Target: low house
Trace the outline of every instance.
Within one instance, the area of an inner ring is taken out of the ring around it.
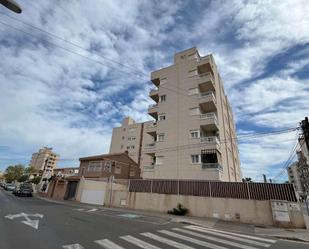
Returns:
[[[79,171],[79,167],[71,167],[67,168],[58,168],[54,169],[54,175],[59,176],[67,177],[70,176],[78,175]]]
[[[140,179],[140,168],[138,164],[132,159],[127,155],[129,154],[125,152],[123,153],[105,154],[99,155],[80,158],[79,176],[83,176],[85,178],[108,178],[112,176],[116,179]]]
[[[58,174],[56,173],[51,181],[47,196],[56,199],[71,199],[87,203],[104,205],[105,204],[104,200],[107,198],[109,193],[105,194],[108,190],[109,182],[115,179],[134,179],[140,179],[140,169],[138,165],[134,160],[130,158],[126,152],[122,153],[104,154],[80,158],[80,165],[78,174],[71,175],[71,176],[65,175],[65,171],[59,170]]]

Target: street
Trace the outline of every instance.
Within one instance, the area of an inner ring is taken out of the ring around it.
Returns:
[[[97,208],[77,208],[73,206],[51,203],[37,198],[15,197],[12,193],[0,190],[0,200],[1,206],[0,213],[1,217],[0,222],[0,249],[55,249],[59,248],[76,249],[81,248],[90,249],[109,248],[113,249],[130,248],[149,248],[153,249],[164,248],[214,248],[218,249],[231,248],[253,249],[262,248],[308,248],[308,244],[300,242],[293,242],[268,238],[262,238],[251,235],[247,235],[211,229],[190,225],[175,223],[171,223],[166,219],[149,216]]]

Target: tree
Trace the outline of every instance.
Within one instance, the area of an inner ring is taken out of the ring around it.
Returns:
[[[11,182],[17,180],[24,174],[25,168],[23,165],[19,164],[17,165],[12,165],[8,166],[5,172],[4,176],[7,182]]]
[[[30,181],[34,184],[38,184],[41,180],[41,177],[39,176],[35,177]]]
[[[24,182],[28,180],[29,179],[29,175],[22,175],[22,176],[18,178],[18,182]]]
[[[29,174],[29,175],[33,174],[38,173],[38,171],[35,167],[31,166],[30,166],[25,169],[25,173]]]

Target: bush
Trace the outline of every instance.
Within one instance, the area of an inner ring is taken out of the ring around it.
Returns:
[[[24,182],[28,180],[29,178],[29,176],[27,175],[22,175],[22,176],[18,178],[18,182]]]
[[[173,208],[172,210],[168,210],[168,214],[178,215],[179,216],[183,216],[187,214],[189,210],[189,209],[186,208],[182,206],[183,205],[179,203],[177,206],[177,208]]]
[[[41,177],[39,176],[35,177],[31,180],[31,183],[36,184],[37,184],[41,181]]]

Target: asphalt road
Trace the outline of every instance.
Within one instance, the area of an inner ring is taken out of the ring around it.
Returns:
[[[264,238],[238,233],[227,233],[221,230],[207,229],[199,227],[170,222],[164,218],[147,216],[140,214],[97,208],[79,208],[75,206],[52,203],[37,198],[17,197],[8,192],[0,190],[0,249],[83,249],[97,249],[108,248],[112,249],[135,248],[157,249],[162,248],[182,248],[186,249],[199,248],[230,249],[234,248],[251,249],[270,248],[274,249],[309,248],[309,244],[268,238]]]

